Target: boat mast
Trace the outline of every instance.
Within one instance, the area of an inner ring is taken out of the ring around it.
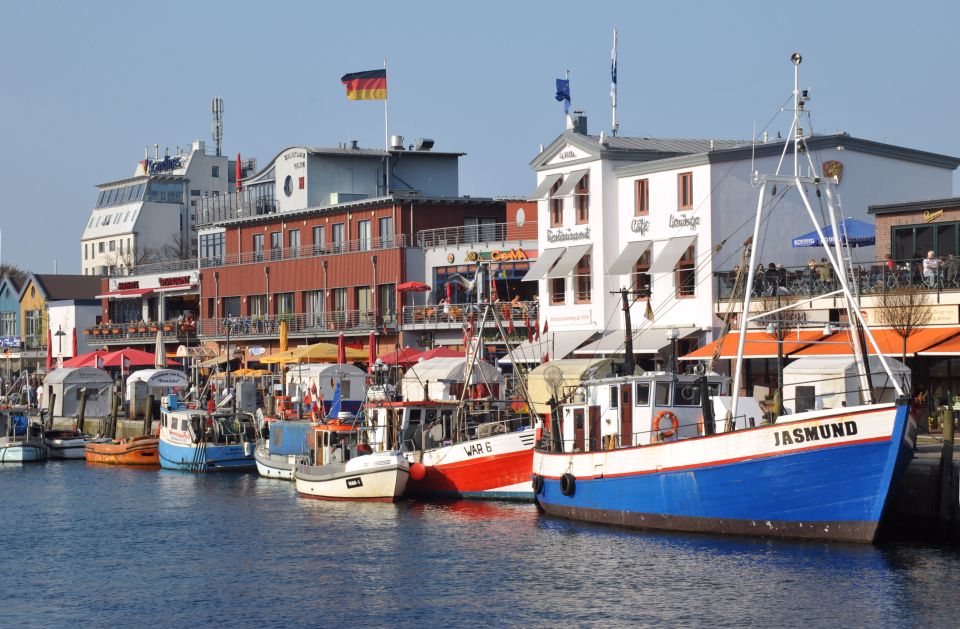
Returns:
[[[799,53],[794,53],[790,58],[794,66],[793,117],[788,139],[774,175],[759,176],[754,172],[754,179],[760,184],[753,236],[751,243],[748,277],[740,320],[738,346],[732,395],[731,415],[734,419],[737,415],[743,366],[743,353],[748,322],[763,315],[750,316],[751,291],[756,273],[756,261],[764,199],[768,183],[790,185],[796,187],[808,215],[822,244],[829,263],[834,270],[845,299],[850,324],[860,323],[869,342],[876,352],[898,395],[902,397],[903,391],[867,324],[849,284],[849,277],[839,239],[835,242],[832,250],[814,213],[804,186],[811,185],[818,189],[822,185],[827,192],[827,205],[833,233],[838,239],[839,233],[835,212],[833,186],[837,185],[837,178],[816,177],[809,151],[805,151],[809,169],[809,176],[802,176],[800,169],[800,143],[803,139],[803,130],[800,126],[800,115],[803,110],[803,104],[808,98],[806,94],[801,95],[798,86],[798,68],[803,59]],[[793,143],[793,175],[789,176],[779,174],[791,139]],[[862,382],[866,377],[865,366],[859,351],[855,351]],[[868,402],[871,396],[867,393]]]

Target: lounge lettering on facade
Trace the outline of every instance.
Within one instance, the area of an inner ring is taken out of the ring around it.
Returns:
[[[701,217],[688,215],[680,216],[672,215],[671,213],[668,223],[670,228],[679,228],[688,227],[691,231],[695,231],[698,227],[701,221]]]
[[[550,243],[554,243],[571,241],[586,240],[590,239],[590,227],[586,227],[578,231],[569,228],[549,231],[547,233],[547,241]]]
[[[845,421],[793,429],[774,432],[774,446],[778,447],[816,441],[832,439],[855,435],[859,432],[856,421]]]

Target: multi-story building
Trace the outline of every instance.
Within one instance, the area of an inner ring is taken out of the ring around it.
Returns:
[[[652,357],[671,347],[669,339],[678,334],[681,353],[710,339],[719,324],[713,310],[721,287],[714,274],[732,269],[739,263],[742,244],[752,232],[757,200],[751,181],[754,172],[774,172],[785,145],[782,140],[756,144],[732,141],[631,138],[587,135],[585,119],[581,117],[530,163],[537,173],[540,257],[525,279],[539,282],[542,320],[549,328],[550,359],[570,354],[614,356],[623,352],[623,327],[619,290],[623,286],[636,292],[631,309],[637,352]],[[841,178],[842,210],[846,216],[868,220],[867,206],[880,202],[950,194],[952,172],[960,163],[957,158],[864,140],[842,133],[805,138],[810,156],[820,170]],[[790,246],[792,238],[812,229],[798,196],[782,194],[767,200],[768,216],[761,233],[760,260],[789,266],[803,263],[810,253]],[[874,257],[869,247],[862,255]],[[547,353],[544,346],[533,353]]]
[[[199,201],[223,195],[234,189],[236,180],[236,163],[225,156],[211,154],[203,141],[195,140],[189,149],[181,150],[179,146],[172,156],[167,148],[163,157],[155,144],[153,159],[148,155],[136,165],[133,177],[102,183],[81,240],[81,272],[86,275],[120,274],[148,264],[196,257],[196,207]],[[252,168],[253,164],[245,161],[240,168]]]
[[[81,275],[29,274],[25,280],[19,296],[20,318],[21,356],[25,367],[37,367],[45,362],[48,351],[53,358],[74,356],[74,346],[77,354],[87,352],[89,348],[79,333],[80,329],[97,323],[100,312],[100,305],[96,298],[100,285],[99,277]],[[49,346],[48,341],[54,344]]]

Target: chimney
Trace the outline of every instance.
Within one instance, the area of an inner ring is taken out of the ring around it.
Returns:
[[[572,119],[572,131],[577,134],[586,135],[588,134],[587,123],[587,118],[582,110],[575,110]]]

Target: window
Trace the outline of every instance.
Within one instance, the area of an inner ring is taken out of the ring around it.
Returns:
[[[323,324],[323,314],[325,309],[324,304],[324,298],[323,291],[319,290],[305,291],[303,295],[307,322],[308,326],[318,326]]]
[[[565,303],[565,296],[566,282],[565,278],[549,278],[550,298],[550,303],[554,305]]]
[[[344,251],[344,236],[345,232],[343,223],[337,223],[332,226],[332,242],[333,250],[335,253]]]
[[[591,288],[592,284],[591,269],[591,256],[588,254],[582,257],[575,268],[574,274],[575,286],[575,303],[591,303]]]
[[[190,192],[190,196],[193,197],[199,197],[201,193],[200,190],[196,189],[191,189]]]
[[[371,220],[362,220],[357,222],[359,245],[359,250],[364,251],[371,249]]]
[[[269,314],[268,307],[268,302],[267,295],[252,295],[248,297],[249,316],[255,316],[264,317]]]
[[[928,251],[933,250],[938,258],[952,254],[956,255],[960,248],[958,244],[958,237],[960,230],[960,222],[947,222],[928,225],[916,225],[891,228],[891,253],[896,261],[904,261],[925,258]]]
[[[305,176],[300,176],[298,179],[298,189],[302,190],[305,189]]]
[[[380,244],[381,247],[386,247],[393,246],[393,221],[392,217],[384,217],[379,219],[378,224]]]
[[[649,406],[650,400],[650,383],[638,382],[635,386],[635,406]]]
[[[639,297],[644,298],[650,298],[652,295],[652,284],[649,272],[651,261],[651,252],[649,248],[638,260],[634,266],[632,277],[633,290],[637,292]]]
[[[619,396],[619,387],[615,385],[609,387],[609,392],[610,408],[618,408]]]
[[[215,178],[219,178],[220,176],[220,167],[216,165],[213,165],[211,169],[211,177]]]
[[[290,197],[293,191],[293,186],[292,177],[288,175],[284,181],[284,185],[283,189],[285,196]]]
[[[222,315],[224,318],[240,316],[241,297],[237,296],[225,297],[222,299],[223,311]]]
[[[562,182],[562,178],[559,178],[551,188],[548,198],[550,213],[550,227],[558,227],[563,225],[563,197],[554,197],[554,196],[560,187]]]
[[[649,194],[648,189],[649,183],[648,179],[641,179],[635,181],[634,191],[635,195],[635,216],[647,215],[649,212]]]
[[[205,260],[210,264],[218,264],[222,261],[224,248],[224,234],[222,233],[204,234],[199,236],[200,257]]]
[[[497,240],[496,221],[495,217],[464,217],[464,236],[466,242],[484,242]]]
[[[299,256],[300,248],[300,229],[293,229],[288,232],[288,244],[291,258]]]
[[[294,313],[295,309],[295,301],[293,292],[288,292],[284,293],[277,293],[275,297],[277,312],[278,315],[290,315]]]
[[[356,308],[359,312],[359,314],[365,324],[369,324],[371,314],[373,309],[372,304],[372,290],[368,287],[356,287],[355,292]]]
[[[574,196],[576,215],[576,220],[577,224],[584,224],[589,222],[589,174],[585,174],[578,182],[575,189]]]
[[[16,312],[2,312],[0,315],[0,336],[9,337],[17,336],[16,331]]]
[[[313,242],[313,250],[314,254],[319,254],[322,250],[325,240],[325,226],[316,226],[312,228]]]
[[[109,241],[108,249],[111,253],[112,252],[116,251],[116,243],[113,239]]]
[[[670,396],[671,382],[655,382],[655,402],[657,406],[670,406]]]
[[[98,245],[98,253],[104,253],[105,251],[105,243],[103,242],[99,242]]]
[[[385,316],[392,314],[395,310],[395,284],[385,284],[378,287],[379,294],[378,295],[377,306],[380,313]]]
[[[252,241],[253,257],[255,262],[259,262],[263,260],[264,240],[264,235],[262,234],[254,234],[252,237]]]
[[[280,259],[282,256],[282,232],[272,232],[270,235],[270,243],[271,247],[270,254],[270,258],[274,260]]]
[[[676,293],[677,297],[687,297],[695,295],[696,283],[696,271],[695,266],[696,260],[695,245],[691,245],[684,253],[679,260],[675,268],[675,279]]]
[[[681,210],[688,210],[693,208],[693,203],[692,172],[678,174],[678,208]]]
[[[675,397],[677,406],[701,406],[699,384],[690,382],[682,383],[678,382],[675,387]]]

